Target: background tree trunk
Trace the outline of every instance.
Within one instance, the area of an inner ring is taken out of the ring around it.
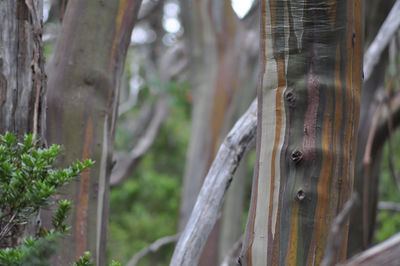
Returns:
[[[348,256],[354,255],[372,244],[377,211],[378,194],[381,159],[384,140],[386,139],[387,134],[376,134],[375,139],[382,144],[374,144],[370,160],[370,165],[365,165],[364,158],[369,136],[373,130],[372,119],[378,110],[385,94],[385,89],[384,84],[386,71],[388,63],[388,50],[381,55],[379,62],[374,69],[370,78],[364,82],[361,98],[361,107],[357,147],[355,169],[354,189],[358,194],[361,200],[359,206],[351,213],[348,242]],[[375,37],[380,27],[390,11],[394,1],[369,1],[366,6],[365,13],[366,23],[365,42],[369,44]]]
[[[60,265],[70,264],[86,251],[91,251],[97,266],[105,265],[105,260],[109,197],[109,177],[112,165],[113,144],[118,102],[120,77],[123,70],[127,49],[130,43],[130,36],[142,0],[130,0],[108,1],[88,0],[90,1],[69,1],[63,21],[62,29],[57,41],[53,58],[48,68],[49,81],[48,86],[48,118],[47,122],[49,143],[55,143],[62,144],[65,149],[65,155],[62,161],[63,166],[74,161],[86,158],[90,158],[96,161],[95,166],[83,174],[79,182],[73,182],[63,192],[73,203],[72,226],[71,235],[64,240],[57,254],[55,264]]]
[[[221,142],[235,121],[244,110],[240,105],[248,106],[254,97],[252,92],[255,87],[250,83],[241,82],[241,78],[247,80],[252,78],[249,69],[253,69],[257,61],[251,60],[252,43],[246,43],[249,31],[243,27],[233,10],[229,0],[203,1],[182,1],[184,13],[183,20],[187,36],[187,46],[190,50],[190,75],[192,81],[193,107],[190,144],[188,149],[181,203],[179,229],[182,231],[191,213],[204,179],[218,149]],[[223,258],[224,254],[220,254],[220,223],[218,222],[210,236],[199,265],[217,265],[219,258]],[[235,224],[239,232],[230,232],[230,236],[237,237],[231,244],[226,243],[222,246],[233,245],[241,233],[242,211],[238,206],[236,219],[230,219],[229,224]],[[246,188],[238,183],[238,190]],[[239,205],[243,205],[244,196],[240,201]]]
[[[259,117],[256,164],[253,182],[252,198],[241,260],[242,265],[317,265],[321,262],[331,222],[347,200],[352,190],[359,111],[360,91],[362,75],[362,4],[360,0],[350,1],[310,1],[304,2],[292,1],[262,0],[261,5],[261,56],[263,63],[260,79],[259,94]],[[346,240],[336,260],[344,259],[346,254]],[[346,231],[344,239],[348,240]]]

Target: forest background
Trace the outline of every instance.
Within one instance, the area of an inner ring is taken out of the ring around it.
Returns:
[[[137,265],[169,265],[177,234],[185,225],[203,180],[221,142],[234,123],[245,111],[255,97],[258,77],[259,14],[257,1],[236,0],[225,8],[225,16],[218,17],[227,21],[223,38],[229,42],[219,41],[217,50],[207,42],[208,38],[219,40],[212,30],[218,26],[218,21],[209,20],[210,24],[203,28],[196,25],[196,14],[204,15],[201,10],[190,10],[184,1],[170,0],[144,0],[132,34],[120,85],[118,122],[115,135],[114,165],[111,176],[110,205],[107,251],[107,261],[118,260],[124,265],[137,259],[135,255],[158,239],[166,239],[168,243],[155,252],[148,252]],[[381,136],[383,145],[371,157],[377,161],[373,166],[377,168],[379,201],[372,243],[378,243],[400,231],[400,194],[397,173],[400,169],[400,132],[394,128],[400,123],[394,118],[389,134]],[[203,257],[202,265],[212,265],[222,261],[241,236],[246,222],[251,190],[251,178],[253,174],[255,154],[253,149],[244,158],[230,188],[233,197],[228,194],[220,220],[206,247],[208,254]],[[374,70],[379,89],[372,96],[374,105],[378,110],[365,119],[373,120],[373,116],[381,111],[390,99],[399,99],[400,81],[398,75],[400,67],[400,35],[398,31],[383,53],[378,64],[379,71]],[[47,62],[51,61],[68,0],[43,0],[44,52]],[[395,1],[370,0],[365,7],[365,50],[370,46]],[[227,94],[222,95],[210,85],[216,80],[215,73],[227,84],[224,88]],[[377,128],[368,124],[365,134],[368,138]],[[200,85],[211,88],[205,91]],[[193,176],[195,181],[186,179]]]

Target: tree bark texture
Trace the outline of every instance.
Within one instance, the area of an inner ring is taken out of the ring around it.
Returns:
[[[262,0],[261,5],[261,58],[263,66],[261,71],[258,95],[259,103],[257,151],[255,171],[253,182],[252,197],[241,260],[242,265],[318,265],[322,259],[331,222],[349,198],[353,185],[354,164],[359,112],[360,91],[362,76],[362,4],[360,0],[348,1],[339,0],[305,1],[283,0]],[[346,242],[344,240],[341,253],[337,260],[343,260],[346,255]]]
[[[4,0],[0,2],[0,135],[8,131],[13,133],[20,137],[28,133],[33,133],[41,137],[44,130],[44,103],[43,99],[45,95],[46,81],[46,77],[44,71],[44,60],[42,42],[42,0]]]
[[[109,176],[111,172],[115,125],[118,112],[117,112],[120,77],[124,66],[126,54],[130,41],[130,37],[142,0],[101,1],[97,0],[81,1],[74,0],[68,3],[61,31],[56,44],[54,55],[48,69],[49,80],[48,85],[48,116],[47,125],[49,142],[61,144],[65,147],[65,155],[61,164],[69,164],[74,161],[89,158],[95,160],[96,164],[83,174],[78,182],[72,182],[62,193],[73,202],[73,210],[71,216],[71,224],[72,228],[70,236],[63,240],[57,253],[55,265],[69,265],[86,251],[91,251],[97,266],[105,265],[106,242],[109,207]]]
[[[230,0],[220,0],[214,1],[203,0],[199,1],[181,1],[184,9],[183,20],[186,31],[191,63],[190,68],[190,74],[192,82],[193,102],[193,109],[191,131],[191,138],[187,155],[181,204],[179,227],[182,231],[192,211],[205,177],[223,139],[239,114],[238,109],[241,102],[248,105],[253,98],[251,86],[241,87],[240,78],[249,74],[248,67],[244,62],[249,63],[248,54],[243,51],[246,47],[246,32],[233,11]],[[219,222],[210,237],[199,265],[216,265],[218,262]],[[242,221],[229,221],[232,223]]]

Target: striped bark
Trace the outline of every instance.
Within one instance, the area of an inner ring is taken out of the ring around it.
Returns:
[[[109,200],[109,176],[111,172],[115,125],[118,112],[119,81],[124,66],[126,53],[130,42],[130,36],[142,0],[120,0],[116,1],[90,0],[69,0],[61,31],[57,41],[53,58],[48,68],[49,81],[48,86],[48,117],[47,121],[48,135],[48,142],[62,144],[65,149],[65,155],[61,164],[67,165],[74,161],[86,158],[90,158],[96,161],[95,165],[83,174],[79,182],[72,182],[62,193],[73,202],[73,211],[71,219],[72,230],[69,237],[64,239],[56,257],[55,265],[69,265],[86,251],[90,251],[98,266],[105,265],[105,261]]]
[[[242,265],[318,265],[322,259],[328,233],[332,220],[341,209],[352,191],[356,140],[359,115],[360,90],[362,75],[362,5],[360,0],[345,1],[340,0],[299,1],[291,0],[262,0],[261,5],[261,57],[263,65],[261,72],[258,95],[259,103],[259,115],[256,164],[253,182],[252,197],[241,260]],[[344,259],[346,254],[346,241],[344,240],[338,261]]]

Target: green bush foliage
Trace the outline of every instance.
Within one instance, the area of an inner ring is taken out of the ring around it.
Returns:
[[[16,136],[10,133],[0,136],[0,250],[0,265],[48,265],[48,258],[54,252],[55,240],[70,229],[65,222],[71,203],[66,200],[59,201],[57,210],[52,218],[53,229],[41,229],[38,234],[24,239],[20,245],[15,245],[13,239],[18,230],[23,230],[22,226],[28,223],[41,207],[51,204],[51,197],[56,194],[57,190],[68,182],[77,178],[84,170],[93,165],[93,161],[87,159],[83,162],[75,162],[68,168],[60,169],[55,166],[57,158],[60,154],[61,149],[60,145],[53,145],[48,148],[39,148],[38,142],[33,135],[25,135],[23,142],[18,142]]]

